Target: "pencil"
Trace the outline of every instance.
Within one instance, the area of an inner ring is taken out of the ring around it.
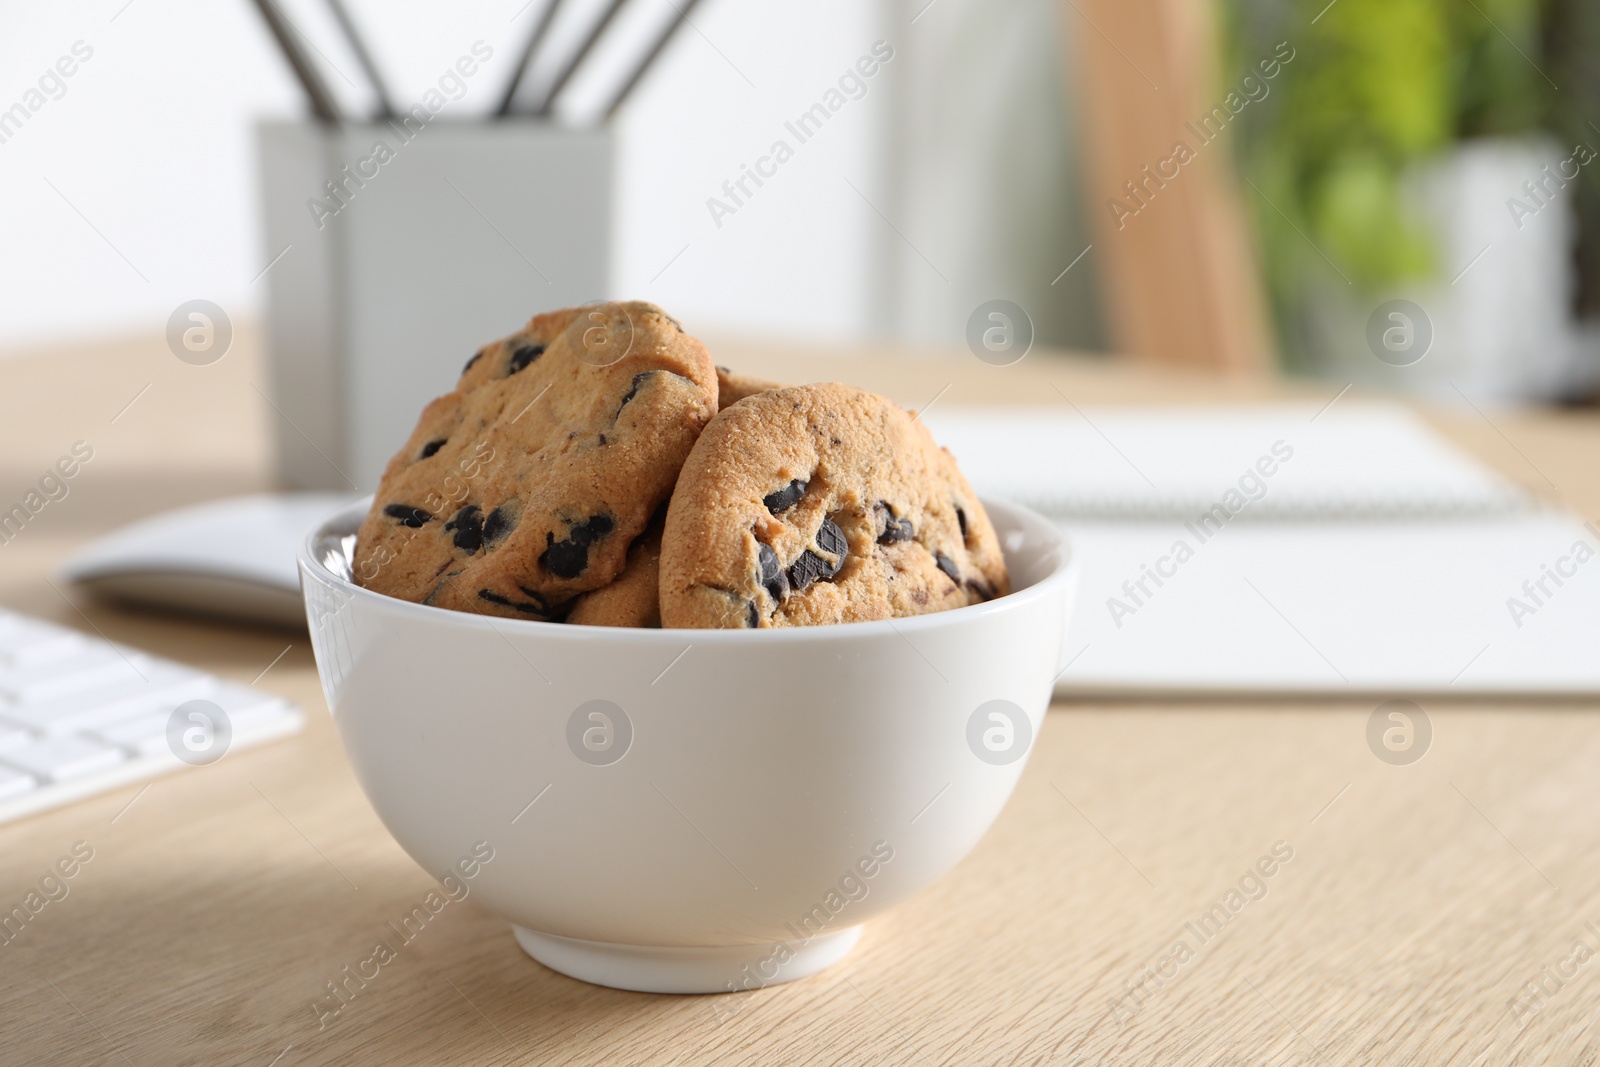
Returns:
[[[555,78],[535,111],[538,116],[549,116],[558,96],[597,42],[604,31],[623,5],[626,0],[611,0],[608,6],[589,31],[585,39]]]
[[[497,108],[494,113],[497,118],[503,118],[511,113],[517,91],[530,66],[533,57],[553,20],[557,10],[561,5],[562,0],[548,0],[536,21],[520,60]]]
[[[395,114],[387,88],[365,43],[341,0],[327,0],[327,4],[369,81],[378,99],[378,119],[392,118]]]
[[[673,36],[688,20],[689,13],[700,0],[680,0],[681,4],[674,3],[675,16],[665,24],[650,47],[634,68],[632,74],[617,92],[603,113],[608,120],[621,107],[644,75],[649,71]]]
[[[293,37],[293,31],[286,19],[270,0],[253,0],[306,95],[314,115],[324,123],[337,124],[340,120],[337,105]]]

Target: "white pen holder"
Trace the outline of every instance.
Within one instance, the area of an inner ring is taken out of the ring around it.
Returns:
[[[534,312],[610,298],[613,146],[609,130],[566,130],[539,122],[405,123],[326,126],[313,123],[267,122],[258,127],[266,255],[277,258],[265,272],[270,378],[279,480],[288,488],[372,491],[390,456],[403,444],[424,404],[451,388],[464,363],[482,344],[517,330]]]

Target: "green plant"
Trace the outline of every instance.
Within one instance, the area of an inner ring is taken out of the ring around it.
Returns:
[[[1561,88],[1555,95],[1548,125],[1566,147],[1584,143],[1600,150],[1600,5],[1593,0],[1548,0],[1543,20],[1544,69]],[[1579,233],[1575,256],[1578,273],[1577,311],[1584,316],[1600,316],[1600,167],[1586,166],[1580,174],[1574,197]]]
[[[1410,168],[1440,155],[1463,137],[1520,134],[1546,125],[1555,92],[1540,70],[1542,10],[1555,0],[1333,0],[1226,0],[1226,69],[1241,69],[1283,39],[1299,54],[1268,103],[1242,116],[1236,148],[1242,173],[1261,194],[1246,188],[1262,244],[1269,287],[1282,321],[1304,297],[1308,281],[1340,278],[1367,293],[1438,272],[1431,234],[1404,210],[1401,183]]]

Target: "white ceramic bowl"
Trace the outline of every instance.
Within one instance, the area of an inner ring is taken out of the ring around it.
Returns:
[[[374,809],[403,848],[436,877],[449,872],[481,905],[509,919],[524,950],[555,970],[598,984],[656,992],[715,992],[771,984],[811,974],[848,953],[864,922],[933,882],[972,850],[1012,792],[1043,719],[1061,654],[1077,571],[1058,528],[1024,507],[988,501],[1016,592],[984,604],[912,618],[806,628],[737,631],[614,629],[486,617],[430,607],[369,592],[350,580],[349,555],[366,501],[344,511],[311,533],[300,551],[302,582],[318,668],[345,750]]]

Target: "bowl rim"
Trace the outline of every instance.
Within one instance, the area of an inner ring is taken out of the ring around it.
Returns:
[[[950,626],[1018,608],[1072,587],[1081,562],[1062,527],[1029,507],[1004,498],[979,496],[984,509],[1011,513],[1046,530],[1054,540],[1059,557],[1055,568],[1032,584],[990,601],[921,615],[807,626],[746,629],[573,626],[560,622],[471,613],[409,601],[370,590],[328,569],[312,548],[334,524],[365,517],[374,498],[371,494],[345,505],[313,526],[301,540],[297,553],[298,565],[354,601],[364,601],[415,619],[471,629],[491,629],[505,636],[519,634],[540,639],[619,642],[643,640],[677,645],[692,633],[694,643],[720,643],[829,640],[855,635],[864,638],[892,633],[900,635]],[[306,583],[302,574],[302,598],[306,597]]]

